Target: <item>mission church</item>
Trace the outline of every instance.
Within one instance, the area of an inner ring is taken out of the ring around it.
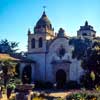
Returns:
[[[25,81],[27,80],[30,84],[32,82],[39,81],[55,83],[61,82],[65,83],[72,80],[72,81],[76,81],[79,82],[80,78],[80,77],[84,72],[84,71],[81,66],[81,60],[77,60],[75,57],[73,60],[72,55],[72,53],[74,49],[75,48],[71,45],[69,45],[69,42],[70,38],[65,32],[63,28],[60,28],[58,32],[59,33],[54,33],[54,28],[53,28],[51,23],[46,14],[45,11],[44,11],[42,15],[38,21],[37,22],[34,28],[34,32],[30,32],[32,31],[28,30],[28,49],[26,58],[30,60],[31,61],[21,62],[20,67],[20,76],[24,82]],[[81,26],[79,30],[77,32],[77,37],[87,37],[92,38],[95,36],[96,32],[93,28],[92,26],[88,25],[88,22],[86,21],[84,26]]]

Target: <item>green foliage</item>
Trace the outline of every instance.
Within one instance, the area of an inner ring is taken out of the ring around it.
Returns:
[[[13,90],[15,89],[15,84],[13,83],[9,83],[8,85],[7,83],[7,88],[9,88]]]
[[[95,73],[92,71],[91,71],[90,76],[94,82],[95,79]]]
[[[22,83],[21,79],[15,78],[14,81],[15,85],[18,84],[22,84]]]
[[[18,45],[19,44],[15,42],[11,42],[6,39],[5,40],[1,40],[0,43],[0,53],[4,53],[11,54],[17,53],[15,52],[19,49],[17,49]]]
[[[96,85],[95,87],[96,91],[100,92],[100,85]]]
[[[22,83],[21,79],[15,78],[10,79],[7,83],[8,84],[14,84],[15,85],[22,84]]]
[[[68,83],[67,81],[66,87],[67,85],[67,89],[79,89],[80,87],[80,85],[76,82],[78,81],[69,81]]]
[[[78,93],[71,95],[66,99],[69,100],[73,99],[76,100],[82,100],[80,99],[85,100],[86,100],[87,95],[82,93]]]
[[[16,63],[14,62],[12,62],[8,60],[6,61],[2,61],[1,67],[2,65],[3,76],[1,80],[2,80],[5,86],[6,86],[6,85],[10,78],[11,80],[14,76],[15,78],[16,71],[15,73],[15,69]]]
[[[90,39],[86,38],[83,39],[79,38],[72,38],[71,40],[70,38],[69,44],[74,46],[73,57],[73,58],[82,59],[83,59],[83,58],[85,55],[85,53],[88,47],[89,48],[91,46],[92,42]]]
[[[16,87],[16,85],[21,84],[22,84],[21,80],[16,78],[12,78],[14,79],[10,79],[7,83],[7,86],[5,87],[12,89],[13,91]]]
[[[99,95],[100,97],[100,93],[99,92],[91,91],[79,91],[81,92],[73,93],[65,98],[67,99],[65,100],[100,100]]]
[[[94,41],[94,42],[91,48],[88,49],[86,54],[87,54],[85,58],[84,58],[82,63],[82,67],[85,71],[85,74],[81,80],[83,80],[83,84],[87,84],[87,88],[90,83],[92,87],[90,88],[94,88],[96,85],[100,85],[100,40],[97,41]]]

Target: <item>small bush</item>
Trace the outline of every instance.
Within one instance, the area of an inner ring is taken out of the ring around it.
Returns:
[[[48,89],[53,88],[53,84],[50,82],[45,82],[39,81],[35,81],[35,88],[46,89]]]
[[[95,87],[96,91],[99,91],[100,93],[100,85],[96,85]]]
[[[76,82],[78,81],[71,81],[67,82],[67,89],[79,89],[80,87],[80,85]]]
[[[46,82],[45,84],[45,88],[48,89],[53,88],[53,84],[50,82]]]
[[[45,88],[45,83],[41,81],[37,81],[33,82],[35,83],[35,88]]]
[[[95,91],[81,91],[77,93],[74,93],[66,97],[66,100],[100,100],[100,93]]]

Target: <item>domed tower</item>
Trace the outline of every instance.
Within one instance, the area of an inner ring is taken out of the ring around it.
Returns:
[[[45,12],[46,11],[44,11],[41,17],[37,22],[34,28],[34,31],[32,35],[31,33],[28,29],[28,52],[46,52],[46,45],[47,41],[53,39],[54,37],[54,28],[53,30],[52,25]]]
[[[83,36],[81,37],[86,37],[91,38],[95,37],[96,33],[96,32],[91,25],[88,24],[88,21],[86,21],[84,26],[80,26],[80,28],[77,32],[77,36],[79,37]]]
[[[34,34],[48,34],[52,36],[54,35],[53,31],[54,31],[52,27],[51,23],[46,14],[45,11],[44,11],[41,17],[36,24],[35,28],[34,29]]]

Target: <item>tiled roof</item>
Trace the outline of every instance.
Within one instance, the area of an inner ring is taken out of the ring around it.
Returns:
[[[3,60],[10,60],[15,61],[19,61],[20,59],[15,58],[11,56],[8,54],[2,54],[1,52],[0,57],[0,61]]]

